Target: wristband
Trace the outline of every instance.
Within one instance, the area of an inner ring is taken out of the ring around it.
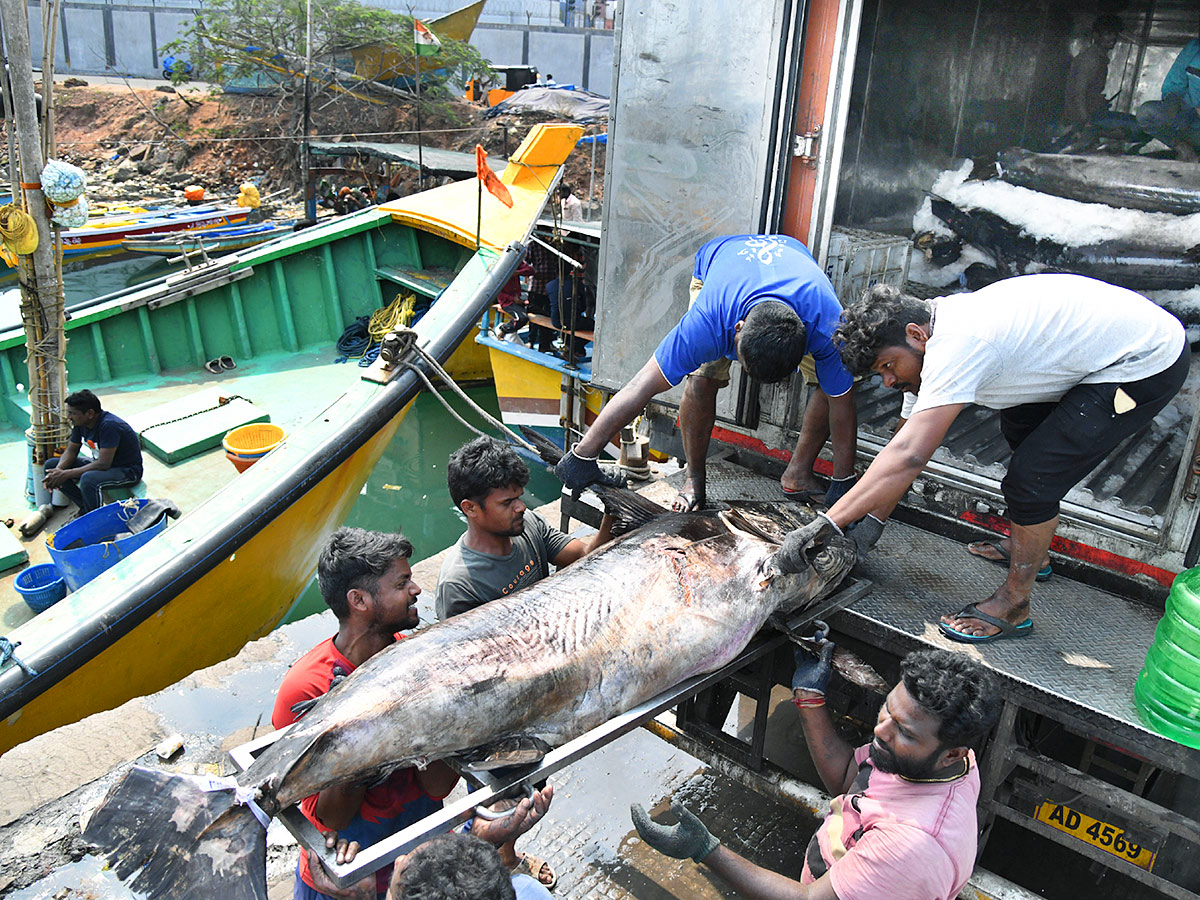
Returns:
[[[824,706],[826,702],[824,697],[816,697],[812,698],[793,698],[791,702],[799,709],[819,708]]]

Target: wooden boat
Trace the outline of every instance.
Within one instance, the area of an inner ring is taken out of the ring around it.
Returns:
[[[487,348],[502,420],[511,427],[525,426],[533,428],[560,446],[564,446],[567,424],[583,431],[594,420],[602,405],[603,395],[590,387],[592,374],[590,354],[572,364],[552,353],[538,351],[526,343],[528,334],[524,333],[520,342],[505,339],[496,332],[505,319],[496,309],[490,309],[484,314],[476,342]],[[544,241],[556,230],[562,238],[566,254],[574,258],[586,254],[599,254],[600,223],[540,221],[536,232]],[[577,340],[586,354],[592,335],[582,333]],[[549,325],[543,317],[532,316],[534,324]],[[619,448],[611,444],[610,450],[615,456]]]
[[[360,77],[411,89],[416,73],[416,66],[411,50],[403,51],[387,44],[377,43],[354,48],[351,52],[355,74]],[[437,19],[425,20],[424,24],[439,37],[462,41],[470,39],[487,0],[477,0]],[[422,81],[430,77],[444,77],[444,65],[439,55],[423,58],[420,62]]]
[[[185,253],[200,252],[218,254],[245,249],[268,241],[295,230],[292,223],[268,223],[180,232],[157,232],[122,240],[121,247],[127,251],[144,254],[173,257]]]
[[[307,419],[275,450],[199,504],[141,549],[49,609],[4,634],[29,672],[10,659],[0,665],[0,752],[37,734],[173,683],[190,672],[224,659],[277,624],[312,575],[322,541],[343,519],[423,382],[406,366],[383,372],[378,363],[367,371],[345,366],[321,370],[311,383],[326,384],[340,373],[345,390],[330,403],[315,395],[306,404]],[[433,301],[414,327],[418,344],[440,361],[449,358],[517,267],[528,234],[561,175],[561,166],[581,132],[575,126],[539,125],[530,133],[501,176],[515,201],[510,210],[484,191],[479,236],[476,181],[459,182],[333,220],[205,267],[81,310],[68,322],[68,363],[73,383],[98,389],[120,377],[178,382],[197,378],[197,362],[231,343],[244,358],[284,369],[317,347],[327,356],[346,321],[388,302],[397,286]],[[0,334],[3,411],[20,427],[20,399],[12,388],[24,356],[21,334]],[[305,400],[301,368],[283,371],[284,393]]]
[[[248,208],[232,206],[206,206],[170,211],[152,211],[147,214],[104,216],[89,219],[88,225],[63,231],[63,258],[120,251],[124,240],[151,234],[202,230],[244,225],[250,212]]]

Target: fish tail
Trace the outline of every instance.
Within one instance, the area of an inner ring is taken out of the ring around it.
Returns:
[[[266,900],[266,827],[257,817],[263,813],[239,796],[233,781],[170,773],[135,767],[114,787],[87,823],[83,837],[99,849],[122,881],[137,873],[130,887],[153,900],[199,900],[219,897],[223,900]]]
[[[594,483],[588,487],[599,497],[606,513],[614,519],[612,534],[616,536],[669,514],[670,510],[626,488]],[[525,437],[537,450],[543,461],[551,467],[556,466],[565,452],[543,435],[527,426],[521,424],[520,428]]]

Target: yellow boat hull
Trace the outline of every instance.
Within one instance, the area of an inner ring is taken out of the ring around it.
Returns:
[[[347,460],[250,539],[230,557],[167,603],[161,610],[3,721],[0,727],[0,753],[35,736],[104,709],[113,708],[136,696],[159,691],[195,671],[233,656],[249,641],[264,636],[276,627],[315,572],[317,558],[327,536],[344,521],[366,481],[411,406],[411,402]],[[193,646],[196,650],[187,656],[162,652],[162,647]],[[55,607],[67,607],[70,596]]]

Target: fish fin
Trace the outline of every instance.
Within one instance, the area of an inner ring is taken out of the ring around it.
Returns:
[[[672,513],[668,509],[627,488],[598,484],[592,484],[588,489],[594,492],[600,499],[606,514],[614,519],[612,534],[617,536]],[[534,445],[543,461],[552,468],[563,458],[564,451],[543,435],[523,424],[520,429],[527,440]]]
[[[267,900],[265,829],[249,806],[236,800],[234,789],[204,790],[203,785],[212,779],[135,767],[112,789],[87,824],[83,837],[101,851],[122,881],[137,873],[130,887],[153,900],[203,900],[220,896],[223,900]]]
[[[526,440],[533,445],[541,458],[547,465],[552,467],[557,465],[564,455],[564,450],[540,433],[526,425],[518,426]]]
[[[612,535],[618,536],[650,522],[671,514],[670,510],[629,489],[592,484],[591,488],[601,501],[605,514],[613,518]]]
[[[486,771],[517,766],[527,766],[539,763],[550,750],[550,746],[542,739],[529,735],[516,735],[473,749],[462,756],[469,768],[476,771]]]

